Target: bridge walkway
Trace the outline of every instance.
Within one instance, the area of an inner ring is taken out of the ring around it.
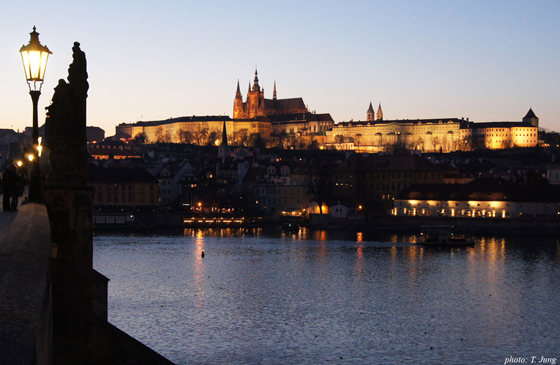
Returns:
[[[3,238],[10,228],[18,213],[19,212],[5,212],[0,208],[0,243]],[[22,202],[26,201],[28,194],[28,188],[26,187],[23,195],[18,201],[18,210]],[[3,200],[3,195],[4,194],[0,193],[0,205]]]

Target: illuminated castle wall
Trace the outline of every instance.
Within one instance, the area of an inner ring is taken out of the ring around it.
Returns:
[[[533,147],[538,145],[538,119],[531,109],[521,122],[502,122],[474,123],[462,118],[401,120],[383,120],[381,105],[377,114],[377,118],[372,118],[375,114],[370,102],[366,121],[354,121],[337,123],[327,134],[326,145],[339,149],[352,149],[364,152],[373,152],[390,151],[397,148],[430,152],[449,152],[459,150],[468,150],[484,148],[491,149],[497,149],[517,147]]]

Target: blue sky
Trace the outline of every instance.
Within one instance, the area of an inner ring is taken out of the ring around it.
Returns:
[[[381,103],[386,119],[467,117],[475,121],[520,120],[531,106],[544,128],[560,131],[560,1],[552,1],[304,1],[138,1],[21,1],[3,5],[0,14],[0,50],[3,62],[0,71],[0,128],[23,128],[31,124],[31,103],[18,50],[29,41],[29,34],[35,24],[41,40],[53,53],[49,61],[39,107],[41,124],[58,79],[66,78],[74,41],[79,41],[87,56],[90,87],[88,102],[88,125],[99,126],[112,136],[116,124],[192,115],[231,115],[237,80],[244,95],[257,67],[261,86],[265,88],[265,97],[271,98],[275,79],[279,98],[302,97],[311,110],[331,113],[336,122],[365,119],[369,102]]]

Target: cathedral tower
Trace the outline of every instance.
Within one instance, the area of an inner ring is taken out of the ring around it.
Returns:
[[[370,101],[369,107],[367,111],[367,121],[375,121],[375,112],[372,106],[372,104]]]
[[[260,87],[259,82],[258,73],[255,69],[254,81],[252,86],[250,81],[245,102],[241,94],[238,81],[234,104],[233,119],[253,119],[259,117],[263,117],[278,116],[294,114],[304,114],[309,113],[305,105],[302,98],[277,99],[277,94],[276,81],[274,81],[274,85],[272,99],[265,99],[264,94],[264,88]]]
[[[258,74],[256,69],[255,74],[252,90],[248,92],[247,99],[246,118],[253,118],[264,115],[264,113],[260,112],[261,102],[264,102],[264,93],[261,89],[259,85]]]
[[[382,109],[380,103],[378,108],[377,115],[377,120],[383,120],[383,114]]]

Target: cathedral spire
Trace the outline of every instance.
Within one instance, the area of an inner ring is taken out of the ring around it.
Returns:
[[[369,106],[369,107],[367,111],[367,121],[375,121],[375,112],[372,106],[371,100]]]
[[[260,93],[260,88],[259,84],[258,75],[257,69],[256,68],[255,73],[254,82],[252,90],[255,91],[259,91]]]
[[[379,105],[377,113],[377,120],[383,120],[383,113],[380,103],[379,104]]]
[[[276,81],[274,81],[274,85],[273,96],[273,100],[277,100],[277,96],[276,85]]]
[[[236,119],[243,118],[244,116],[244,107],[243,98],[240,91],[240,86],[239,81],[238,79],[236,93],[234,101],[233,118]]]

